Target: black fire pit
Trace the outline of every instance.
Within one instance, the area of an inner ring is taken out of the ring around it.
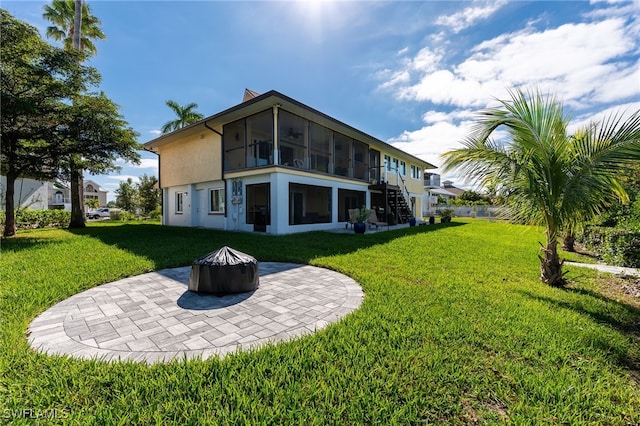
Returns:
[[[193,262],[189,280],[189,290],[197,292],[203,292],[221,295],[248,292],[256,290],[259,284],[258,264],[256,259],[246,254],[225,246],[202,257]]]

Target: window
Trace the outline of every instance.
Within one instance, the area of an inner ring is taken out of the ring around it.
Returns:
[[[273,111],[269,109],[246,118],[223,125],[224,170],[227,171],[264,166],[273,164]]]
[[[400,161],[399,166],[399,171],[402,176],[405,176],[406,174],[406,163],[404,161]]]
[[[380,152],[371,148],[369,151],[369,162],[370,180],[376,180],[376,182],[380,180]]]
[[[411,177],[414,179],[420,180],[422,179],[420,171],[420,168],[417,166],[411,165]]]
[[[209,189],[209,213],[224,213],[225,203],[225,194],[224,189]]]
[[[397,158],[393,158],[392,161],[392,167],[391,171],[395,173],[397,173],[399,171],[398,160]]]
[[[175,212],[178,214],[182,214],[183,212],[183,201],[184,193],[180,192],[177,192],[176,195],[176,205]]]
[[[390,156],[386,155],[384,155],[384,163],[385,161],[387,171],[391,171],[392,170],[391,165],[391,160]]]
[[[352,159],[351,155],[352,149],[352,140],[346,136],[339,133],[335,133],[334,138],[335,164],[334,174],[347,177],[353,177]]]
[[[342,189],[338,189],[338,222],[345,222],[349,220],[349,209],[356,209],[360,208],[364,206],[366,201],[366,192],[362,191],[358,191]]]
[[[327,223],[331,222],[331,205],[332,191],[330,187],[326,187],[289,183],[289,225],[320,223]]]
[[[333,132],[329,129],[316,123],[310,122],[310,157],[311,161],[310,166],[312,170],[327,173],[332,173],[333,167],[333,162],[332,158],[333,150]]]
[[[309,122],[303,118],[280,109],[278,119],[279,123],[279,131],[278,135],[279,139],[280,161],[280,165],[308,169],[308,158]]]

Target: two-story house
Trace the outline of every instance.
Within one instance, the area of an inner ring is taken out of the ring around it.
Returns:
[[[424,193],[423,172],[435,166],[280,93],[271,91],[260,95],[251,92],[244,102],[172,133],[166,134],[146,143],[145,149],[159,154],[159,178],[163,199],[163,224],[175,226],[197,226],[227,230],[254,231],[281,234],[339,227],[348,221],[348,210],[365,205],[378,211],[382,219],[404,223],[411,217],[421,218]]]

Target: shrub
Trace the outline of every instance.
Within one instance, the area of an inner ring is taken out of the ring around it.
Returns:
[[[161,206],[157,206],[153,211],[149,212],[149,219],[154,220],[158,220],[161,218],[162,214],[162,208]]]
[[[640,229],[636,228],[610,228],[606,227],[588,226],[583,232],[580,240],[588,249],[593,251],[599,255],[605,263],[618,266],[631,267],[635,268],[640,267]]]
[[[63,210],[41,210],[21,209],[16,211],[15,218],[17,229],[29,229],[55,227],[61,228],[67,226],[71,218],[71,212]],[[6,216],[4,210],[0,214],[0,226],[4,228]]]
[[[110,219],[116,221],[125,221],[136,220],[137,218],[135,214],[122,210],[115,210],[115,209],[110,211]]]

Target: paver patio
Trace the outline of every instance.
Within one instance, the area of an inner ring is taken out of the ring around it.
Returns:
[[[359,307],[363,299],[362,288],[353,280],[340,273],[313,266],[278,262],[259,262],[260,285],[257,291],[219,297],[214,295],[191,292],[187,290],[191,266],[162,270],[124,279],[87,290],[55,305],[36,318],[29,327],[31,347],[50,355],[57,354],[86,359],[95,358],[108,361],[129,360],[151,363],[168,361],[176,357],[202,357],[221,356],[239,349],[258,347],[267,343],[283,341],[314,332],[339,319]]]

